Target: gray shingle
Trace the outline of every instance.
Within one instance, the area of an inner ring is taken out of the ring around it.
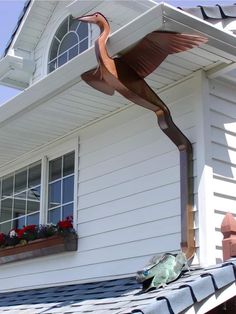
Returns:
[[[151,291],[147,293],[143,293],[140,286],[134,278],[127,278],[83,284],[61,286],[27,291],[4,293],[0,293],[0,313],[19,314],[43,314],[54,314],[58,313],[65,314],[83,314],[87,313],[94,314],[129,314],[133,313],[146,314],[154,314],[158,313],[167,314],[179,313],[195,303],[203,300],[213,294],[219,289],[226,287],[230,283],[235,282],[235,277],[236,259],[233,259],[228,262],[205,269],[198,269],[187,272],[177,281],[170,284],[164,289],[159,289]]]
[[[210,20],[221,20],[231,18],[235,18],[236,16],[236,4],[228,6],[221,5],[209,6],[201,6],[190,8],[178,8],[184,11],[201,19]]]
[[[179,287],[189,287],[192,294],[193,300],[199,302],[211,295],[215,293],[215,290],[213,282],[211,278],[212,277],[206,276],[208,277],[202,277],[197,280],[190,280]]]

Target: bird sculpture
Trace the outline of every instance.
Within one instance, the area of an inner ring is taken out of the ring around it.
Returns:
[[[195,249],[193,232],[192,211],[192,198],[193,194],[192,181],[192,146],[190,142],[173,121],[169,109],[156,93],[152,90],[144,79],[156,69],[164,60],[168,55],[188,50],[206,42],[206,38],[197,35],[183,34],[173,32],[159,31],[152,32],[147,35],[134,46],[118,57],[112,58],[108,53],[106,45],[110,32],[109,22],[103,14],[96,12],[94,14],[78,17],[79,21],[96,24],[100,29],[100,35],[95,42],[95,52],[98,63],[98,67],[82,74],[82,79],[88,84],[94,88],[106,94],[111,95],[116,91],[134,103],[152,111],[156,114],[159,125],[161,129],[179,149],[180,155],[181,207],[181,248],[185,252],[187,257],[191,257]]]
[[[174,281],[178,279],[181,275],[185,266],[187,266],[187,260],[185,255],[183,252],[179,252],[177,255],[166,253],[160,256],[154,257],[146,267],[140,271],[138,271],[136,276],[136,280],[143,285],[143,291],[146,292],[152,289],[156,288],[165,287],[169,283]]]

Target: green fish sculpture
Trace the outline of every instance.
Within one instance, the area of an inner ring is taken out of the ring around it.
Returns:
[[[142,283],[144,292],[157,288],[164,287],[169,283],[177,279],[181,276],[183,269],[187,264],[187,260],[185,255],[182,251],[176,255],[170,253],[166,253],[160,256],[155,257],[150,261],[149,265],[142,270],[137,272],[136,280],[140,283]]]

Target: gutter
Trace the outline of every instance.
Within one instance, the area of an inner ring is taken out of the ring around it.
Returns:
[[[30,78],[35,68],[35,64],[34,61],[17,56],[11,55],[7,55],[2,59],[0,61],[0,82],[1,82],[6,85],[12,85],[4,81],[8,76],[12,76],[12,74],[15,71],[19,73],[23,72],[25,78],[25,74]],[[29,79],[28,78],[28,82],[25,80],[19,80],[18,85],[17,87],[21,90],[23,86],[27,88],[29,81]],[[16,88],[16,86],[14,83],[14,87]]]

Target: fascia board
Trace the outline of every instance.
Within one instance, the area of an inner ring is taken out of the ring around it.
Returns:
[[[9,62],[9,57],[7,56],[3,58],[0,61],[0,82],[2,78],[6,76],[5,75],[10,71],[8,70],[11,70]]]
[[[96,60],[92,46],[86,53],[83,53],[72,60],[68,63],[51,73],[45,78],[37,82],[26,89],[8,102],[4,104],[0,107],[0,126],[6,123],[10,120],[15,118],[16,115],[24,114],[25,111],[28,111],[38,106],[69,87],[72,86],[81,80],[80,75],[87,70],[96,66]]]
[[[13,85],[11,84],[7,84],[4,80],[7,74],[10,78],[11,80],[11,76],[10,72],[15,71],[21,71],[27,73],[32,74],[35,68],[35,63],[31,60],[26,59],[18,56],[8,55],[5,56],[5,57],[0,60],[0,84],[7,85]],[[25,86],[26,82],[22,82],[20,81],[14,83],[14,87],[22,89],[22,86]]]
[[[92,47],[76,57],[41,80],[37,82],[11,100],[0,107],[0,124],[6,123],[17,115],[21,114],[36,107],[61,92],[81,81],[81,74],[97,66],[97,62],[95,56],[94,47]],[[215,38],[214,44],[223,43],[228,47],[235,49],[236,42],[234,37],[219,30],[201,20],[188,16],[184,12],[180,12],[172,7],[162,3],[155,6],[115,32],[110,36],[108,44],[108,50],[111,55],[115,55],[123,51],[143,38],[147,34],[158,29],[166,29],[165,19],[166,15],[174,20],[182,20],[182,26],[190,27],[194,32],[198,31],[207,36]]]
[[[5,57],[0,60],[0,81],[10,70],[19,69],[23,70],[23,58],[9,55],[6,55]]]

